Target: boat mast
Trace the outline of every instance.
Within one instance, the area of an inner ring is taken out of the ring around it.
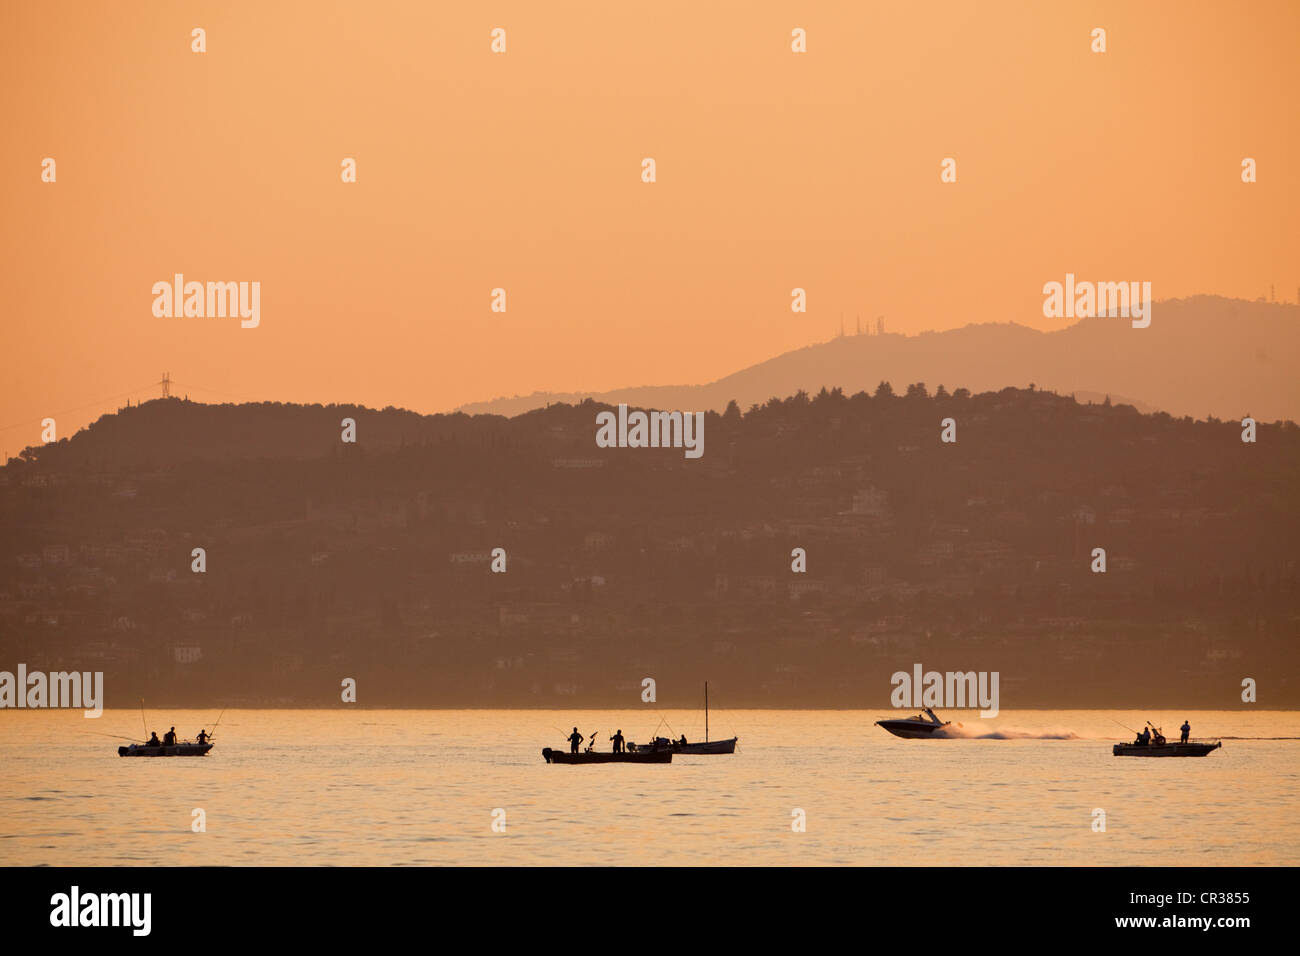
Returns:
[[[706,680],[705,685],[705,693],[706,739],[706,744],[709,738],[708,719],[708,683]]]

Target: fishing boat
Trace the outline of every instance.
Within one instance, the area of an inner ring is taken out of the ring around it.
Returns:
[[[1146,721],[1144,730],[1140,732],[1110,717],[1113,722],[1138,735],[1132,743],[1114,744],[1112,752],[1114,756],[1167,757],[1203,757],[1222,746],[1221,740],[1214,738],[1192,739],[1170,742],[1151,720]],[[1190,725],[1185,723],[1183,729],[1184,734],[1190,730]]]
[[[212,726],[212,733],[203,732],[199,734],[200,742],[192,742],[188,740],[171,743],[162,742],[154,743],[157,739],[156,735],[144,741],[135,741],[126,746],[119,746],[117,752],[120,757],[181,757],[204,756],[213,748],[212,737],[224,716],[224,708]],[[148,734],[148,722],[145,715],[143,698],[140,700],[143,730]],[[174,727],[170,739],[175,740]],[[169,735],[164,735],[165,742]]]
[[[593,750],[586,750],[576,753],[543,748],[542,755],[547,763],[564,764],[633,763],[657,764],[662,763],[670,763],[672,759],[672,750],[642,750],[623,752],[597,752]]]
[[[915,739],[924,738],[933,738],[940,729],[949,726],[950,722],[942,721],[936,716],[932,709],[926,707],[922,713],[910,718],[896,719],[884,719],[876,721],[877,725],[898,737]]]
[[[128,746],[119,746],[118,753],[120,757],[161,757],[184,756],[204,756],[215,746],[211,743],[200,743],[184,742],[172,745],[151,746],[143,744],[132,744]]]
[[[1203,757],[1222,746],[1221,740],[1190,739],[1186,742],[1168,742],[1161,744],[1116,743],[1113,747],[1113,756],[1163,757]]]
[[[649,744],[638,745],[630,743],[629,748],[635,752],[650,752],[667,750],[677,754],[690,755],[709,755],[734,754],[739,737],[715,741],[709,741],[709,711],[708,682],[705,682],[704,689],[705,719],[705,742],[683,742],[662,737],[654,737]]]

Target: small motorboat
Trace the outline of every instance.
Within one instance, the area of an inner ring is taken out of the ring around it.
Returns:
[[[178,744],[150,746],[143,744],[132,744],[128,746],[119,746],[118,753],[120,757],[161,757],[184,756],[204,756],[215,746],[211,743],[200,743],[183,742]]]
[[[183,757],[204,756],[213,748],[212,737],[224,716],[224,708],[212,726],[213,734],[202,731],[198,734],[199,742],[176,740],[175,727],[159,741],[155,733],[149,739],[118,747],[118,756],[123,757]],[[145,716],[143,699],[141,703],[142,728],[148,733],[148,722]]]
[[[1113,745],[1113,756],[1163,757],[1203,757],[1222,746],[1221,740],[1190,739],[1186,742],[1173,742],[1142,744],[1132,743],[1121,743]]]
[[[924,708],[923,712],[913,717],[902,719],[882,719],[875,723],[896,736],[906,738],[931,738],[942,728],[949,726],[950,722],[940,721],[931,708]]]
[[[597,752],[593,750],[586,750],[576,753],[548,748],[541,750],[546,763],[565,764],[634,763],[656,764],[661,763],[670,763],[672,759],[672,750],[640,750],[624,752]]]

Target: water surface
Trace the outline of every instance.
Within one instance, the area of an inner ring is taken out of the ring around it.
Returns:
[[[941,714],[961,721],[972,739],[901,740],[871,725],[882,711],[714,711],[711,737],[741,737],[735,756],[676,757],[671,765],[551,766],[539,754],[543,746],[561,747],[569,727],[601,732],[601,750],[617,727],[631,740],[646,739],[662,713],[676,733],[703,740],[702,714],[683,711],[434,711],[341,709],[227,711],[206,758],[122,759],[107,734],[139,735],[139,711],[107,711],[96,721],[76,711],[0,711],[0,863],[11,865],[387,865],[498,864],[1232,865],[1300,863],[1300,738],[1300,727],[1300,713],[1259,711],[1113,715],[1136,727],[1147,716],[1162,722],[1168,736],[1188,717],[1195,736],[1225,736],[1224,748],[1201,759],[1115,759],[1110,745],[1130,735],[1098,711],[1020,711],[982,721],[973,710]],[[214,713],[178,710],[150,715],[160,733],[174,723],[183,738],[213,724]],[[191,832],[194,808],[205,811],[207,832]],[[493,832],[493,810],[505,810],[505,833]],[[796,809],[806,815],[806,832],[791,831]],[[1092,829],[1097,809],[1105,811],[1105,833]]]

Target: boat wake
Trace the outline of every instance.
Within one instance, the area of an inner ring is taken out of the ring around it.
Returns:
[[[985,732],[959,724],[949,724],[933,732],[934,738],[959,739],[1018,740],[1023,739],[1056,740],[1077,740],[1083,738],[1069,730],[1032,731],[1009,727]]]

